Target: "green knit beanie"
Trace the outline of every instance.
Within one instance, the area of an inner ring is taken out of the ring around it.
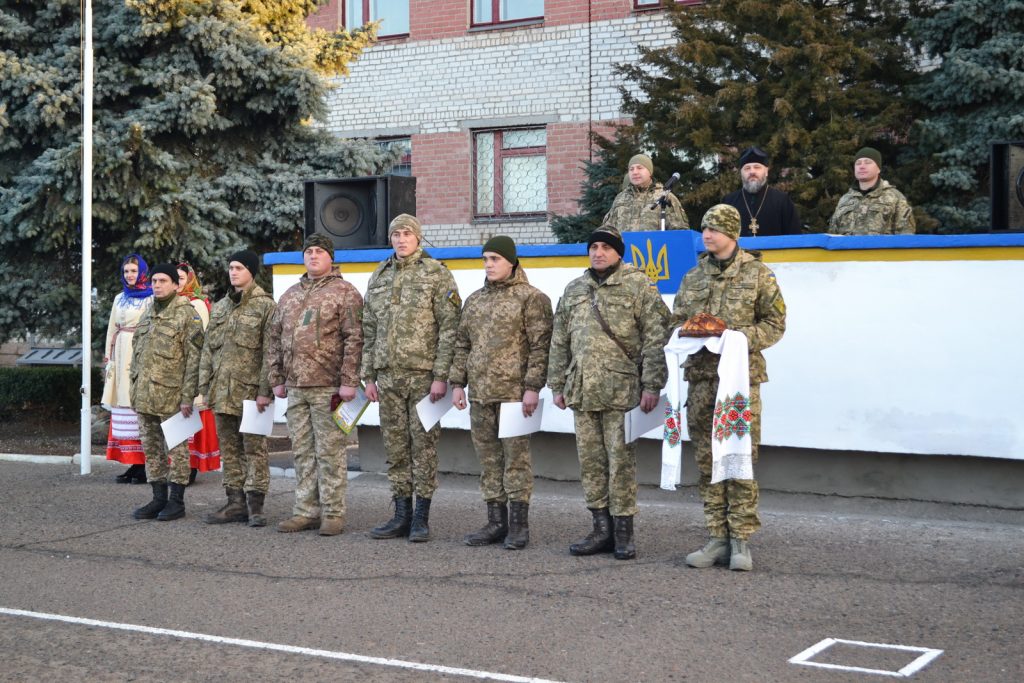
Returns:
[[[881,154],[877,149],[870,147],[864,147],[857,152],[855,156],[855,161],[862,158],[868,158],[875,162],[880,169],[882,165],[882,158]]]
[[[516,244],[512,238],[504,235],[498,235],[490,238],[483,246],[482,252],[492,252],[498,254],[515,266],[518,262]]]

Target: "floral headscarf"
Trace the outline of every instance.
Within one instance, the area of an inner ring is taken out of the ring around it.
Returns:
[[[206,303],[208,309],[211,307],[207,297],[203,293],[201,285],[193,268],[188,263],[183,261],[177,264],[177,269],[186,272],[187,276],[183,287],[179,295],[187,297],[190,301],[198,299]]]
[[[133,253],[126,256],[122,262],[119,274],[122,283],[123,291],[123,295],[127,298],[146,298],[152,296],[153,294],[148,275],[148,266],[145,260],[138,254]],[[129,285],[124,277],[124,268],[127,263],[133,260],[138,264],[138,276],[135,285]]]

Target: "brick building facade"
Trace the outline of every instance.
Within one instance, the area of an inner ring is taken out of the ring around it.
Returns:
[[[613,66],[636,58],[638,45],[657,47],[671,42],[671,25],[656,0],[332,0],[308,20],[311,26],[331,30],[341,25],[358,26],[368,20],[381,19],[380,40],[352,65],[351,73],[330,96],[327,127],[341,137],[372,138],[405,150],[401,171],[417,177],[417,212],[434,246],[478,245],[494,234],[510,234],[522,243],[553,243],[548,221],[551,214],[575,214],[583,178],[582,161],[591,157],[590,133],[607,134],[615,123],[622,121],[620,85]]]

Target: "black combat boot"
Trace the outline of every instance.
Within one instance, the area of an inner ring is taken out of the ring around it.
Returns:
[[[633,516],[614,516],[614,557],[621,560],[634,559],[636,556],[636,551],[633,539]]]
[[[248,509],[248,526],[253,527],[262,527],[266,526],[267,522],[266,518],[263,514],[263,507],[266,493],[254,491],[246,492],[246,497]]]
[[[164,508],[168,501],[168,483],[151,483],[153,493],[153,497],[151,501],[145,505],[134,510],[133,517],[138,520],[149,519],[155,519]]]
[[[410,530],[412,507],[412,497],[394,498],[394,502],[395,510],[393,518],[387,522],[371,530],[370,537],[377,539],[388,539],[408,536]]]
[[[471,546],[481,546],[496,543],[502,540],[508,532],[508,509],[505,503],[499,502],[487,502],[487,524],[475,532],[467,535],[463,539],[465,544]]]
[[[570,554],[578,556],[612,552],[614,548],[614,541],[612,531],[612,520],[607,507],[597,509],[590,509],[593,516],[593,529],[591,533],[579,541],[570,545]]]
[[[169,487],[168,498],[166,506],[161,510],[157,516],[157,521],[171,521],[185,517],[184,496],[185,485],[173,483],[169,483]]]
[[[504,543],[504,548],[509,549],[522,549],[529,543],[529,530],[528,519],[529,503],[514,501],[510,503],[510,509],[509,530]]]
[[[244,522],[248,521],[248,517],[246,505],[246,494],[241,489],[226,489],[228,502],[216,512],[205,515],[203,521],[208,524],[222,524],[236,522]]]
[[[430,540],[429,517],[429,512],[431,503],[431,499],[417,496],[415,510],[413,514],[408,540],[411,542],[425,542]]]
[[[131,466],[123,473],[116,476],[116,481],[119,483],[131,484],[138,483],[147,483],[145,472],[145,466],[140,464],[136,464]]]

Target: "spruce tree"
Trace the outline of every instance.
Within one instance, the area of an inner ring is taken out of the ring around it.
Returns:
[[[666,4],[674,29],[675,43],[662,49],[641,48],[639,61],[618,67],[625,80],[623,110],[634,122],[621,132],[620,144],[654,150],[653,159],[667,172],[680,171],[683,203],[694,225],[708,208],[740,185],[736,163],[740,152],[749,145],[759,145],[773,157],[771,184],[789,192],[810,232],[822,232],[839,198],[852,184],[853,153],[865,144],[879,148],[885,160],[882,175],[916,199],[909,179],[920,173],[921,161],[912,159],[906,142],[915,114],[905,90],[918,74],[914,48],[905,37],[907,20],[920,12],[918,0],[711,0],[699,6]]]
[[[314,123],[325,116],[324,96],[336,76],[374,40],[374,29],[331,33],[308,30],[304,19],[322,3],[315,0],[95,0],[94,7],[95,74],[93,246],[98,328],[119,285],[118,268],[124,255],[138,251],[151,263],[188,258],[207,281],[223,281],[224,255],[244,246],[263,252],[297,247],[302,235],[302,180],[310,177],[366,175],[379,171],[389,157],[370,144],[340,141]],[[81,21],[79,0],[6,0],[0,4],[0,339],[33,332],[64,337],[78,328],[81,233]]]
[[[934,188],[928,210],[942,221],[944,231],[985,230],[989,224],[990,154],[992,141],[1024,141],[1024,3],[1020,0],[956,0],[939,4],[933,15],[917,20],[912,27],[928,55],[940,62],[913,91],[928,110],[919,127],[921,152],[931,156],[934,166],[929,178]]]
[[[595,149],[595,159],[583,161],[585,177],[581,185],[581,196],[578,202],[580,210],[578,214],[562,216],[553,216],[550,224],[552,232],[560,243],[572,243],[585,242],[589,236],[601,223],[604,217],[610,209],[617,193],[622,189],[628,160],[632,154],[627,147],[595,134],[591,141]]]

